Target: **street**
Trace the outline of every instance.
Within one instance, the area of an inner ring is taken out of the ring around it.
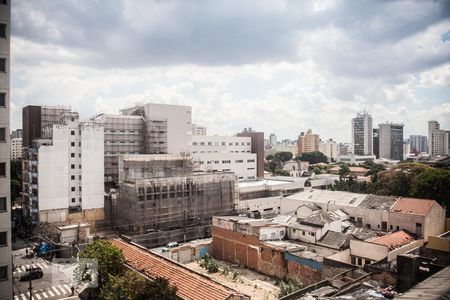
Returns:
[[[50,263],[41,258],[26,258],[26,253],[25,248],[19,250],[13,251],[13,262],[15,269],[13,273],[13,279],[14,299],[30,299],[29,294],[29,281],[20,281],[20,276],[26,273],[26,269],[32,267],[40,267],[43,272],[43,278],[32,280],[32,288],[33,299],[60,299],[68,297],[72,294],[70,283],[70,273],[69,275],[62,271],[64,266]]]

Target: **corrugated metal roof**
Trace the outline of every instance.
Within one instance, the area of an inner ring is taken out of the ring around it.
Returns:
[[[170,283],[178,288],[177,295],[183,299],[196,299],[200,300],[207,299],[227,299],[233,295],[241,295],[238,292],[228,288],[216,282],[190,270],[176,263],[163,258],[120,240],[111,240],[113,245],[121,249],[125,257],[127,264],[134,269],[143,273],[152,278],[158,276],[166,278]]]

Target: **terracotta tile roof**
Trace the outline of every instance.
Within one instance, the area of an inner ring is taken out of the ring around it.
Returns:
[[[368,240],[366,241],[373,243],[387,246],[389,251],[391,251],[398,248],[408,244],[415,240],[414,239],[411,235],[410,235],[404,231],[400,231],[385,235],[380,237],[376,237]]]
[[[432,206],[437,202],[434,200],[425,199],[409,198],[400,198],[394,205],[391,210],[391,212],[406,213],[418,215],[427,215]]]
[[[150,253],[134,245],[128,243],[121,240],[116,239],[111,241],[113,245],[121,249],[126,259],[126,264],[136,270],[144,273],[151,278],[158,276],[166,278],[170,283],[178,288],[177,295],[183,299],[196,299],[200,300],[207,299],[228,299],[234,295],[243,295],[238,292],[228,288],[200,274],[190,270],[176,263],[158,256],[156,254]]]

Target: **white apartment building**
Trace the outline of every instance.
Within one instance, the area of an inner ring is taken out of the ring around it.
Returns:
[[[256,179],[256,154],[251,152],[251,137],[223,136],[207,136],[197,135],[192,137],[191,153],[197,170],[208,171],[225,171],[234,172],[239,180],[252,180]]]
[[[0,299],[13,299],[12,283],[13,279],[11,248],[11,217],[10,194],[10,93],[10,30],[11,10],[10,1],[0,1],[0,34]]]
[[[27,203],[26,214],[33,223],[41,222],[54,223],[76,223],[81,221],[94,222],[104,220],[104,130],[102,126],[79,122],[77,113],[64,113],[60,124],[53,124],[51,132],[48,127],[44,135],[46,139],[35,140],[32,147],[28,151],[28,159],[25,164],[24,170],[28,175],[28,180],[24,182],[26,195],[25,199]]]
[[[330,139],[325,142],[321,142],[319,145],[319,151],[323,153],[328,159],[328,161],[335,160],[336,160],[339,153],[338,146],[338,144],[334,141],[331,139]]]
[[[435,157],[441,155],[450,155],[450,131],[446,130],[440,129],[440,125],[439,122],[433,120],[428,122],[428,150],[431,157]]]
[[[12,138],[11,141],[11,159],[13,160],[17,160],[22,158],[22,138]]]
[[[206,135],[207,133],[207,128],[203,126],[195,125],[197,124],[192,124],[192,135]]]

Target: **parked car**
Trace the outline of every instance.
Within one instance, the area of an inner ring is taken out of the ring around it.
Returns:
[[[162,252],[167,252],[172,248],[179,246],[179,243],[177,242],[169,242],[166,246],[161,249]]]
[[[25,274],[21,275],[20,280],[21,281],[26,281],[30,280],[39,279],[43,277],[43,272],[41,268],[39,267],[35,267],[37,268],[32,268],[28,270]]]

